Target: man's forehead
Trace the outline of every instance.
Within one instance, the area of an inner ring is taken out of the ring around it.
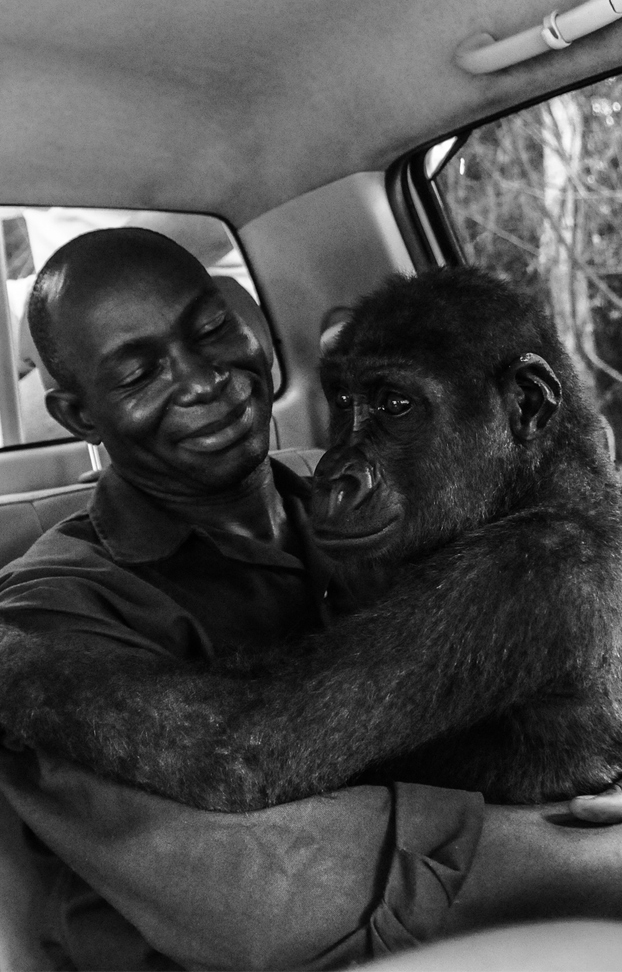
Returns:
[[[190,253],[169,240],[170,245],[154,245],[144,244],[117,250],[112,247],[89,253],[87,258],[69,261],[65,271],[67,279],[77,288],[87,285],[105,287],[115,283],[128,288],[136,278],[157,276],[163,280],[200,278],[209,280],[208,274],[202,264]]]
[[[137,257],[120,265],[93,267],[65,267],[51,280],[47,289],[48,304],[53,316],[77,313],[90,316],[124,304],[135,309],[143,303],[151,306],[179,294],[181,301],[185,298],[199,300],[203,298],[218,300],[219,292],[206,270],[188,254],[188,261],[168,261]]]

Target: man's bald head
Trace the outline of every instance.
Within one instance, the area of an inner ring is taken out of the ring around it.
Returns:
[[[46,406],[54,418],[74,435],[92,444],[103,442],[115,467],[131,482],[159,497],[201,497],[235,488],[265,463],[269,447],[273,386],[271,377],[272,349],[267,324],[253,300],[235,280],[218,287],[203,265],[182,247],[162,235],[140,228],[99,230],[75,239],[54,254],[38,276],[29,308],[33,336],[45,365],[61,387],[47,391]]]
[[[133,227],[97,230],[74,238],[54,253],[38,274],[33,287],[28,306],[28,321],[34,343],[45,366],[59,386],[70,391],[78,391],[80,386],[79,376],[72,365],[71,354],[63,341],[65,320],[63,312],[69,300],[74,308],[93,298],[95,294],[112,287],[121,287],[143,269],[160,270],[164,276],[174,265],[189,267],[205,272],[200,264],[189,252],[167,237],[151,230]]]

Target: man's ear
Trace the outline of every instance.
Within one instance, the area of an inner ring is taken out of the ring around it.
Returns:
[[[527,353],[514,360],[502,375],[501,390],[507,406],[510,426],[513,435],[521,442],[527,442],[535,439],[545,427],[560,405],[562,398],[562,388],[556,374],[543,358],[535,354]]]
[[[88,412],[82,404],[79,396],[75,393],[59,389],[51,389],[46,394],[45,400],[47,409],[53,418],[75,436],[96,446],[102,441],[90,418]]]

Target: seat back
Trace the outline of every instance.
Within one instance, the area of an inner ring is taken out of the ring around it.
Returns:
[[[86,507],[94,488],[95,483],[84,483],[37,491],[0,496],[0,568],[25,553],[35,540],[61,519]],[[302,450],[291,448],[273,451],[271,455],[302,476],[311,476],[323,451],[318,449]]]

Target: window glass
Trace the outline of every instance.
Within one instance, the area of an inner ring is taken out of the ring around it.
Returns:
[[[425,167],[432,180],[463,249],[467,262],[485,266],[538,295],[555,319],[561,335],[583,377],[599,404],[611,445],[614,433],[617,462],[622,459],[622,80],[618,76],[567,94],[475,130],[465,143],[449,141],[429,151]],[[443,150],[449,160],[442,166]]]
[[[48,415],[44,401],[44,388],[26,321],[26,306],[35,275],[55,250],[71,239],[91,230],[105,227],[138,226],[154,229],[174,239],[195,255],[213,275],[233,276],[259,302],[249,271],[231,233],[223,222],[215,217],[191,214],[135,211],[62,208],[25,208],[0,206],[0,447],[68,437],[68,433]],[[280,370],[276,362],[274,376],[276,389],[280,384]]]

